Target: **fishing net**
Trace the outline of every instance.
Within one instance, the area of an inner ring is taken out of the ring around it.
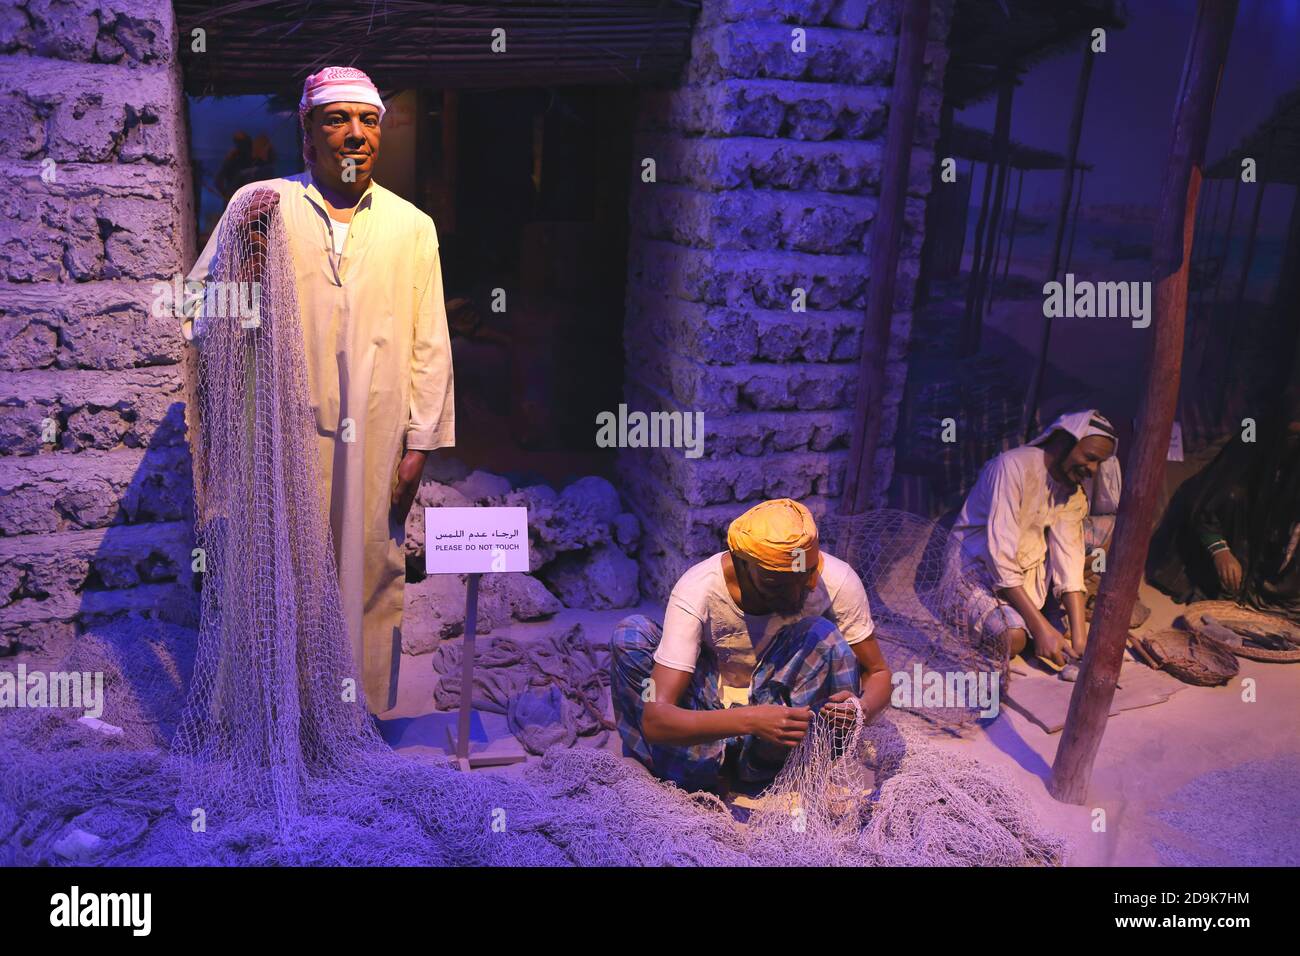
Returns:
[[[209,308],[195,395],[200,426],[195,445],[197,528],[205,560],[200,627],[190,661],[184,632],[129,618],[83,636],[62,670],[77,665],[102,671],[109,700],[103,716],[121,732],[89,724],[74,710],[0,708],[0,864],[219,865],[530,865],[1005,864],[1060,863],[1066,850],[1061,840],[1039,826],[1024,794],[999,771],[934,745],[929,727],[900,712],[864,724],[859,712],[819,717],[751,818],[742,824],[716,796],[681,791],[607,749],[553,747],[520,774],[470,773],[397,755],[381,739],[354,678],[320,485],[292,272],[279,212],[256,193],[237,197],[223,220],[212,274],[217,282],[259,282],[260,298],[252,316]]]
[[[1009,678],[1009,649],[1004,639],[985,638],[978,615],[972,612],[986,590],[974,570],[964,563],[959,543],[940,523],[900,510],[880,509],[853,515],[830,515],[822,520],[822,539],[858,573],[867,592],[876,634],[892,670],[910,672],[915,668],[948,674],[997,674],[1004,687]],[[965,725],[979,719],[978,706],[958,707],[927,707],[916,712],[932,721],[951,726]]]

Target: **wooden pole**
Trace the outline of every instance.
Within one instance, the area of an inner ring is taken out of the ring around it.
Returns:
[[[938,138],[935,145],[935,163],[931,178],[931,200],[936,200],[941,194],[946,199],[954,193],[939,193],[942,186],[942,160],[951,154],[954,107],[949,99],[942,103],[940,110]],[[915,303],[918,307],[928,303],[933,279],[934,259],[940,253],[942,248],[938,242],[926,241],[922,249],[920,273],[916,288]],[[931,201],[926,204],[925,233],[927,239],[940,231],[939,224],[947,214],[948,202]]]
[[[1229,256],[1232,231],[1234,225],[1240,184],[1241,186],[1240,173],[1234,176],[1234,183],[1221,254],[1221,261],[1213,293],[1212,304],[1216,304],[1219,300],[1219,295]]]
[[[972,278],[973,302],[968,297],[963,355],[973,354],[979,350],[982,334],[984,300],[996,257],[996,242],[1002,213],[1006,200],[1009,157],[1011,109],[1016,76],[1010,71],[1004,71],[1000,79],[992,145],[992,167],[996,169],[995,191],[992,200],[987,246],[977,275]]]
[[[1217,385],[1217,393],[1220,415],[1217,423],[1219,430],[1228,430],[1232,422],[1238,420],[1237,393],[1235,387],[1241,378],[1235,365],[1237,353],[1243,336],[1243,308],[1249,283],[1249,276],[1257,243],[1259,222],[1268,181],[1259,177],[1270,166],[1275,136],[1271,131],[1265,153],[1257,162],[1256,195],[1248,229],[1242,267],[1231,311],[1227,313],[1227,341]]]
[[[1007,281],[1018,223],[1018,216],[1021,200],[1025,170],[1018,170],[1018,178],[1016,196],[1010,227],[1007,249],[1002,277],[1003,285]]]
[[[959,355],[966,355],[971,333],[972,316],[979,277],[982,273],[983,261],[985,255],[984,242],[993,187],[994,173],[994,163],[991,156],[987,162],[979,213],[973,238],[972,258],[968,280],[966,300],[958,342]]]
[[[1080,215],[1081,202],[1086,180],[1087,169],[1080,169],[1079,184],[1076,196],[1071,222],[1068,247],[1062,272],[1069,273],[1076,233]]]
[[[1223,180],[1212,180],[1207,188],[1207,192],[1212,194],[1212,198],[1207,203],[1211,208],[1208,230],[1204,237],[1204,241],[1199,243],[1201,251],[1200,260],[1204,261],[1213,256],[1213,248],[1216,244],[1220,205],[1222,204]],[[1205,292],[1201,291],[1202,298]]]
[[[1267,185],[1266,181],[1259,181],[1255,184],[1257,191],[1247,233],[1247,241],[1242,269],[1234,298],[1233,311],[1233,325],[1237,320],[1236,315],[1240,312],[1248,285],[1249,271],[1252,264],[1256,245],[1257,235],[1263,200]]]
[[[1144,568],[1155,509],[1162,483],[1179,382],[1190,257],[1202,167],[1210,120],[1236,14],[1237,0],[1200,0],[1176,105],[1172,142],[1164,173],[1153,248],[1154,312],[1144,391],[1107,573],[1103,575],[1089,638],[1048,785],[1049,792],[1060,801],[1081,805],[1085,801],[1091,772],[1102,739],[1126,645],[1130,616]]]
[[[996,212],[996,218],[999,224],[995,230],[989,258],[991,262],[991,269],[985,272],[991,276],[990,281],[996,279],[999,261],[1002,255],[1003,238],[1006,232],[1006,220],[1007,206],[1010,200],[1010,188],[1004,193],[1003,200]],[[988,310],[991,305],[991,285],[987,281],[983,286],[984,302],[984,314],[988,314]]]
[[[1176,410],[1176,419],[1181,425],[1184,450],[1197,446],[1200,440],[1198,399],[1203,391],[1197,372],[1211,322],[1210,309],[1206,304],[1206,289],[1202,287],[1193,294],[1189,287],[1189,304],[1186,322],[1182,382]],[[1191,255],[1191,270],[1203,276],[1204,263],[1211,259],[1216,244],[1218,214],[1222,191],[1222,180],[1209,180],[1205,187],[1205,201],[1198,204],[1195,243]]]
[[[1012,98],[1014,93],[1015,75],[1008,72],[999,91],[999,108],[1005,95],[1006,105],[1005,116],[995,117],[995,130],[1002,135],[995,138],[995,146],[1000,156],[992,226],[994,241],[982,274],[973,331],[972,353],[979,350],[982,338],[983,316],[991,309],[992,297],[992,284],[996,276],[997,264],[1002,237],[1006,230],[1006,212],[1010,194],[1009,186],[1010,168],[1010,127]],[[1005,124],[999,128],[997,122],[998,118]]]
[[[890,109],[878,207],[872,230],[870,278],[860,355],[855,414],[840,513],[853,515],[866,509],[872,489],[875,455],[880,433],[886,369],[895,286],[909,172],[930,16],[930,0],[907,0],[901,18],[898,49]]]
[[[1056,214],[1052,259],[1046,281],[1056,281],[1059,269],[1061,248],[1073,185],[1073,178],[1094,57],[1090,43],[1085,51],[1076,93],[1068,139],[1066,158],[1061,187],[1061,195]],[[1022,414],[1020,430],[1026,442],[1032,439],[1035,429],[1035,420],[1046,367],[1051,334],[1052,321],[1050,317],[1044,317],[1036,364],[1032,376]]]

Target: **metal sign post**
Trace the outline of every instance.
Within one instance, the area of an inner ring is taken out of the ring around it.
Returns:
[[[472,765],[469,758],[474,674],[477,598],[481,573],[470,573],[468,577],[464,640],[462,648],[462,664],[461,689],[456,748],[456,760],[461,770],[470,770]]]
[[[497,715],[487,715],[487,719],[473,708],[475,650],[479,583],[484,573],[528,570],[527,510],[520,507],[503,508],[426,508],[426,570],[430,573],[450,573],[467,574],[466,608],[462,654],[460,703],[455,731],[447,725],[450,748],[460,769],[516,763],[526,759],[526,754]]]

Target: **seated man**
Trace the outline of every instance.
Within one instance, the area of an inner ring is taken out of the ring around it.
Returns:
[[[1088,637],[1084,609],[1085,518],[1090,510],[1082,484],[1092,481],[1101,463],[1115,454],[1118,445],[1113,426],[1094,409],[1062,416],[1032,443],[1003,452],[985,465],[951,531],[964,574],[962,598],[971,628],[985,641],[1001,650],[1008,658],[1024,651],[1032,639],[1034,654],[1062,666],[1066,655],[1081,657]],[[1071,643],[1043,616],[1049,580],[1070,621]]]
[[[1234,600],[1300,622],[1300,388],[1288,391],[1279,410],[1260,420],[1257,431],[1246,440],[1238,433],[1202,472],[1185,482],[1173,499],[1151,546],[1147,569],[1151,582],[1180,603],[1209,599]]]
[[[754,784],[775,778],[790,750],[805,736],[815,711],[825,705],[838,712],[851,711],[850,697],[858,697],[865,719],[870,720],[890,701],[891,676],[875,639],[865,589],[849,564],[819,551],[817,529],[808,509],[789,498],[762,502],[731,522],[727,549],[689,568],[672,589],[663,628],[639,614],[620,621],[611,640],[611,690],[614,712],[626,753],[636,757],[655,775],[689,789],[721,790],[724,763],[732,757],[739,780]]]

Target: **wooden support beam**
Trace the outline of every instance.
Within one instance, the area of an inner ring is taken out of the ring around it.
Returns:
[[[1232,307],[1226,314],[1227,339],[1222,354],[1221,373],[1216,384],[1219,414],[1218,427],[1220,431],[1231,430],[1240,410],[1235,400],[1239,395],[1236,386],[1240,378],[1240,370],[1236,367],[1237,356],[1242,339],[1247,334],[1243,328],[1243,309],[1258,238],[1258,227],[1265,193],[1269,184],[1267,178],[1258,178],[1253,185],[1257,190],[1248,228],[1242,266]],[[1257,172],[1262,174],[1270,166],[1276,137],[1274,133],[1270,133],[1264,157],[1257,157]]]
[[[1179,383],[1190,259],[1201,174],[1210,121],[1235,18],[1238,0],[1200,0],[1176,105],[1172,142],[1164,173],[1153,247],[1154,313],[1151,330],[1155,339],[1149,352],[1136,436],[1127,463],[1126,477],[1107,572],[1103,576],[1082,665],[1074,690],[1047,788],[1060,801],[1081,805],[1086,799],[1090,775],[1103,736],[1127,642],[1130,616],[1145,564],[1157,501],[1161,490]]]
[[[1176,419],[1181,425],[1185,450],[1199,446],[1202,437],[1200,423],[1199,405],[1204,399],[1204,389],[1198,374],[1213,325],[1213,304],[1206,305],[1207,290],[1203,287],[1196,291],[1194,299],[1189,288],[1189,306],[1185,330],[1182,384],[1178,399]],[[1217,240],[1218,213],[1223,191],[1223,181],[1210,179],[1205,187],[1205,200],[1199,203],[1194,245],[1191,258],[1193,271],[1202,271],[1205,263],[1212,260]]]
[[[991,273],[991,280],[996,278],[999,261],[1002,255],[1003,239],[1006,232],[1007,208],[1011,189],[1007,189],[1002,198],[1002,202],[995,211],[995,218],[998,222],[997,227],[993,232],[993,239],[988,258],[991,263],[991,270],[985,270]],[[982,289],[984,301],[983,314],[987,315],[991,300],[991,286],[986,281]]]
[[[997,202],[995,210],[994,227],[995,240],[989,261],[985,268],[980,288],[981,308],[975,328],[977,333],[973,351],[978,351],[982,340],[982,316],[991,313],[993,298],[993,286],[997,278],[998,262],[1003,239],[1007,232],[1007,210],[1010,200],[1010,190],[1009,185],[1011,170],[1010,139],[1010,110],[1008,109],[1007,145],[999,171]],[[1013,95],[1014,86],[1012,82],[1008,95],[1008,100]]]
[[[984,241],[987,226],[995,172],[994,163],[991,159],[985,165],[985,173],[979,212],[973,238],[973,245],[964,312],[958,338],[958,355],[966,356],[971,333],[970,329],[978,281],[983,269],[983,260],[986,254]]]
[[[1076,195],[1073,213],[1071,221],[1069,240],[1062,272],[1069,273],[1076,233],[1080,215],[1082,196],[1084,191],[1087,170],[1081,169],[1080,172],[1078,189]]]
[[[909,172],[930,16],[930,0],[906,0],[902,14],[894,79],[891,96],[878,208],[872,228],[870,278],[861,346],[854,421],[851,436],[850,452],[839,509],[841,514],[855,514],[867,509],[872,491],[875,456],[881,428],[886,365]]]
[[[1264,196],[1268,183],[1264,181],[1259,181],[1253,184],[1257,189],[1247,233],[1247,238],[1242,269],[1234,298],[1233,309],[1234,324],[1243,302],[1248,285],[1249,274],[1255,251],[1259,224]]]
[[[1209,179],[1204,186],[1203,198],[1199,205],[1195,245],[1192,252],[1192,273],[1202,277],[1205,263],[1211,259],[1216,240],[1219,208],[1222,192],[1222,181]],[[1203,285],[1193,291],[1189,289],[1189,309],[1185,334],[1188,341],[1184,356],[1184,369],[1192,368],[1188,363],[1195,350],[1209,319],[1205,309],[1206,289]],[[1181,398],[1179,420],[1181,419]]]
[[[1014,245],[1018,223],[1018,217],[1021,200],[1025,170],[1021,169],[1018,173],[1016,196],[1010,227],[1007,249],[1002,276],[1003,284],[1007,281]]]
[[[1077,163],[1078,147],[1095,53],[1090,44],[1085,48],[1070,125],[1060,199],[1056,214],[1052,257],[1046,281],[1054,281],[1058,278],[1061,248],[1073,185],[1073,175]],[[1032,374],[1021,419],[1020,430],[1026,443],[1031,440],[1037,430],[1036,418],[1050,342],[1052,322],[1051,317],[1044,317],[1036,364]]]
[[[1216,242],[1220,207],[1222,202],[1223,184],[1222,180],[1212,180],[1207,188],[1208,201],[1211,211],[1208,229],[1199,245],[1201,250],[1201,262],[1213,256],[1213,248]]]
[[[919,307],[929,302],[934,268],[933,260],[943,248],[938,242],[930,241],[940,230],[940,224],[946,214],[946,204],[939,199],[943,187],[942,178],[943,160],[949,156],[952,144],[954,109],[952,101],[945,99],[940,108],[938,136],[935,146],[935,161],[931,179],[931,192],[926,206],[925,223],[925,242],[922,248],[920,271],[916,289],[915,304]],[[960,253],[958,259],[958,269],[960,265]]]
[[[992,199],[990,220],[988,226],[988,242],[977,271],[973,269],[964,322],[961,355],[971,355],[979,350],[982,334],[984,300],[996,255],[995,244],[1002,210],[1004,206],[1009,163],[1011,108],[1016,76],[1010,71],[1005,71],[1000,78],[992,144],[990,171],[996,171],[995,191]]]
[[[1219,294],[1230,253],[1230,247],[1240,186],[1241,184],[1240,173],[1235,177],[1223,242],[1223,247],[1220,255],[1221,261],[1213,293],[1212,304],[1219,302]]]

